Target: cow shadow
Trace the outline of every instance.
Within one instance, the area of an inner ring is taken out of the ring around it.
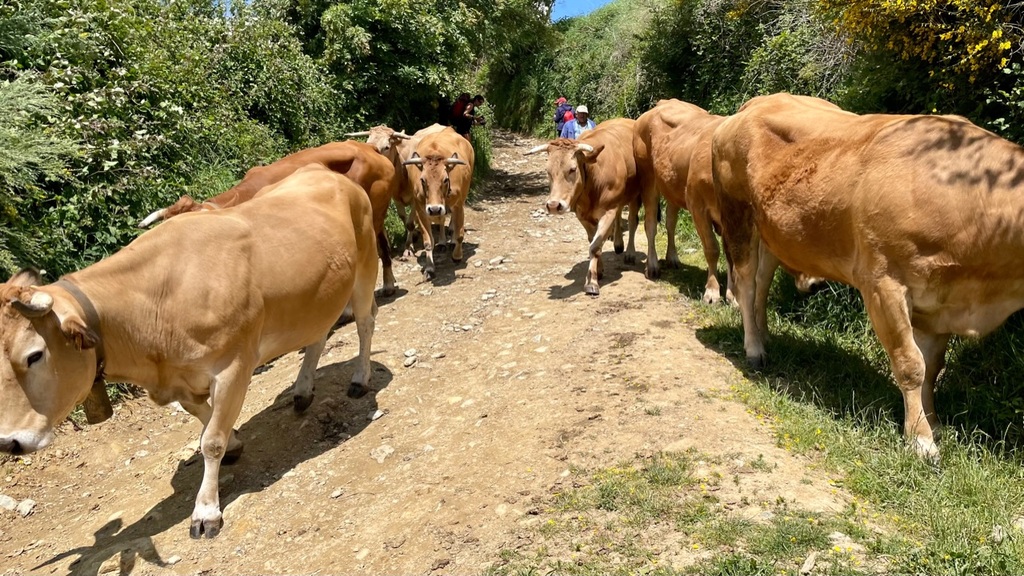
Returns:
[[[291,386],[284,389],[271,405],[252,417],[238,429],[238,435],[245,445],[245,451],[236,465],[221,467],[221,509],[225,510],[243,495],[257,493],[272,485],[301,463],[321,455],[362,432],[370,422],[368,415],[377,411],[376,394],[388,386],[393,378],[392,372],[380,363],[372,361],[371,391],[362,398],[354,399],[345,396],[355,364],[353,360],[319,366],[315,378],[315,400],[303,415],[293,412]],[[186,531],[203,475],[204,468],[201,453],[179,461],[171,480],[174,492],[152,508],[139,520],[125,527],[121,519],[113,519],[95,532],[93,544],[66,550],[32,569],[38,570],[72,556],[79,556],[70,566],[69,575],[98,576],[102,564],[119,555],[121,574],[130,572],[138,557],[156,566],[168,566],[167,559],[161,557],[152,541],[153,537],[170,529]],[[231,533],[233,519],[229,511],[225,516],[224,532]],[[231,536],[223,533],[220,538]]]
[[[707,279],[707,266],[696,266],[683,262],[677,267],[669,268],[664,260],[660,260],[661,280],[670,284],[676,288],[680,294],[691,300],[702,301]],[[724,302],[727,278],[724,272],[720,270],[718,276],[720,287],[720,295]]]
[[[694,335],[707,348],[717,352],[727,359],[750,380],[762,382],[774,391],[800,403],[809,403],[839,418],[848,418],[862,422],[876,422],[901,431],[904,414],[902,396],[892,380],[887,365],[871,361],[864,356],[827,342],[791,334],[772,332],[767,343],[768,362],[762,369],[751,369],[745,357],[742,327],[737,321],[736,325],[715,325],[698,328]]]
[[[582,293],[590,263],[588,259],[577,263],[563,277],[572,282],[567,285],[552,285],[548,287],[549,299],[562,300]],[[623,271],[638,271],[643,274],[642,263],[646,257],[640,257],[636,264],[625,264],[622,255],[614,253],[614,251],[607,251],[602,254],[604,265],[604,274],[599,283],[601,291],[621,280]]]
[[[435,246],[434,251],[435,276],[431,281],[421,280],[420,284],[434,286],[447,286],[452,284],[460,277],[467,276],[466,271],[476,268],[468,268],[468,263],[476,254],[478,244],[464,239],[463,244],[463,258],[458,262],[454,262],[451,256],[454,243],[445,247]],[[426,256],[421,249],[416,258],[421,270],[427,261]],[[472,229],[466,226],[467,236]]]

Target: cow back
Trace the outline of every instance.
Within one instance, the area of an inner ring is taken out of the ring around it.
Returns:
[[[698,106],[672,99],[659,101],[658,105],[641,116],[637,121],[634,132],[634,149],[640,181],[644,187],[653,187],[670,202],[681,207],[687,207],[686,193],[691,161],[699,146],[706,146],[707,155],[700,158],[708,162],[700,167],[706,171],[707,181],[710,182],[710,132],[707,127],[717,125],[723,118],[710,114]]]
[[[1024,198],[1021,194],[1023,149],[958,117],[890,115],[855,115],[824,104],[783,94],[758,98],[722,124],[713,137],[714,169],[722,201],[750,205],[757,230],[767,247],[789,267],[867,289],[885,275],[908,287],[916,324],[938,333],[983,333],[995,327],[1022,303],[1024,284],[1016,257],[1024,248]],[[743,223],[730,223],[723,203],[723,218],[727,227]],[[974,309],[970,314],[956,311],[965,307]]]

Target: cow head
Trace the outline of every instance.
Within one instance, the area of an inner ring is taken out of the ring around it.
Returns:
[[[165,220],[184,213],[202,210],[203,208],[202,204],[195,201],[188,195],[182,195],[175,203],[168,207],[155,211],[142,220],[138,225],[139,228],[146,228],[160,220]]]
[[[344,135],[349,138],[363,137],[367,137],[367,143],[376,148],[383,155],[393,159],[393,153],[397,153],[397,146],[404,140],[413,138],[403,132],[397,132],[387,126],[379,125],[372,128],[368,131],[348,133]]]
[[[459,157],[457,151],[447,158],[439,155],[432,155],[425,157],[420,157],[418,153],[414,152],[411,158],[402,163],[406,165],[412,165],[420,167],[420,184],[416,189],[417,198],[423,201],[428,216],[442,216],[446,214],[447,210],[446,206],[448,197],[452,194],[450,174],[453,169],[460,165],[467,165],[467,162]]]
[[[36,287],[41,278],[35,271],[23,270],[0,286],[0,452],[19,454],[33,452],[52,443],[54,426],[66,418],[76,405],[90,398],[97,369],[95,347],[98,339],[95,333],[87,327],[75,305],[75,298],[62,294],[56,297]]]
[[[544,152],[548,153],[547,168],[550,184],[550,192],[545,204],[549,214],[561,214],[574,210],[579,199],[584,192],[586,184],[588,165],[596,161],[604,147],[602,143],[594,146],[581,142],[565,139],[556,139],[545,145],[538,146],[524,153],[526,155]]]

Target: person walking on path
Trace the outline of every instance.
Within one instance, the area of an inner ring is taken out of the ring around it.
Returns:
[[[575,120],[570,122],[566,122],[562,128],[559,137],[573,139],[578,139],[583,132],[594,129],[596,125],[593,121],[589,119],[589,110],[585,105],[581,105],[576,108],[575,115]]]
[[[559,97],[556,101],[556,110],[553,119],[555,124],[556,132],[555,138],[560,137],[563,128],[567,120],[566,113],[572,114],[573,107],[570,105],[564,97]]]

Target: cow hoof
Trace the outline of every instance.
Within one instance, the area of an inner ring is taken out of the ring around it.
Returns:
[[[616,254],[621,254],[623,253],[625,249],[624,245],[614,245],[614,250]]]
[[[228,466],[232,465],[238,462],[242,454],[245,446],[240,444],[239,446],[233,449],[226,451],[222,458],[221,463]]]
[[[660,278],[660,269],[657,267],[647,267],[645,274],[646,278],[650,280],[655,280]]]
[[[702,298],[702,303],[709,305],[713,305],[717,303],[721,298],[717,295],[710,291],[706,291]]]
[[[588,295],[595,296],[599,296],[599,287],[593,284],[589,284],[584,286],[584,292]]]
[[[352,382],[349,387],[347,392],[347,396],[351,398],[360,398],[366,395],[367,391],[368,391],[366,387],[356,382]]]
[[[439,252],[443,253],[447,252],[448,248],[446,244],[440,244],[434,247],[437,252]]]
[[[381,288],[378,292],[379,295],[383,297],[388,297],[392,296],[396,293],[397,289],[395,286],[386,286]]]
[[[460,257],[456,258],[453,254],[452,259],[452,261],[457,264],[457,263],[461,263],[462,259],[462,257]]]
[[[307,396],[303,396],[297,395],[293,397],[293,405],[294,411],[300,413],[306,410],[311,404],[313,400],[313,395],[312,393]]]
[[[204,535],[211,539],[217,537],[223,526],[223,518],[217,518],[210,520],[193,519],[190,528],[190,537],[193,539],[198,539]]]
[[[427,281],[430,281],[434,279],[436,275],[435,271],[432,269],[425,269],[423,272],[424,279]]]
[[[629,253],[623,256],[623,260],[625,264],[632,265],[636,263],[636,258],[635,254]],[[621,252],[617,250],[617,253],[621,253]]]
[[[753,356],[748,356],[747,359],[748,364],[751,368],[755,370],[759,370],[763,369],[766,365],[766,358],[764,354]]]
[[[666,259],[660,263],[661,265],[668,269],[672,269],[675,270],[680,268],[682,263],[677,259]]]

